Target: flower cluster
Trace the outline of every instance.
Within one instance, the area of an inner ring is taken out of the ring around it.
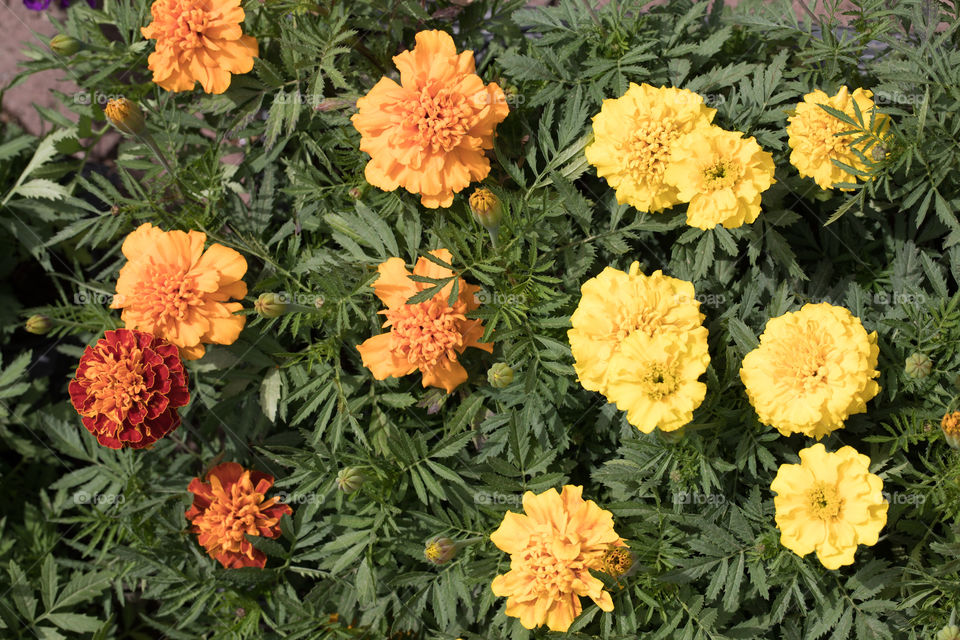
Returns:
[[[523,515],[508,510],[499,528],[489,536],[497,547],[511,556],[510,572],[495,577],[491,585],[494,595],[507,598],[506,615],[518,618],[527,630],[546,624],[551,631],[566,631],[582,610],[581,597],[587,596],[604,611],[612,611],[614,607],[611,597],[601,580],[592,575],[590,571],[603,571],[606,554],[612,548],[624,547],[625,543],[615,532],[611,513],[602,509],[592,501],[582,499],[582,486],[565,485],[559,494],[554,488],[537,495],[529,491],[523,495]]]
[[[760,213],[761,194],[773,184],[774,164],[771,154],[762,150],[755,140],[711,124],[717,110],[704,106],[702,96],[688,90],[632,84],[622,98],[604,100],[601,110],[593,119],[594,142],[586,148],[586,158],[616,191],[618,203],[628,203],[641,211],[656,212],[687,202],[687,224],[702,229],[710,229],[719,224],[730,229],[755,221]]]
[[[627,413],[628,421],[647,434],[657,427],[664,431],[675,431],[692,420],[692,413],[705,398],[706,386],[698,380],[708,367],[707,333],[692,284],[655,272],[648,276],[640,272],[638,263],[634,262],[627,273],[607,266],[599,275],[583,283],[581,300],[571,318],[572,328],[568,332],[576,372],[581,383],[586,389],[599,392]]]

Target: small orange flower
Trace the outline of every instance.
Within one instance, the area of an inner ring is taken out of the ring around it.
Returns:
[[[365,170],[366,181],[387,192],[402,187],[412,193],[420,194],[422,204],[428,208],[450,207],[455,193],[486,177],[491,169],[483,150],[492,149],[495,126],[506,118],[509,111],[503,91],[494,83],[485,86],[476,72],[472,50],[457,54],[453,39],[445,32],[435,30],[418,32],[415,49],[396,55],[393,60],[400,72],[400,84],[384,76],[357,104],[358,113],[350,118],[362,137],[360,148],[372,156]]]
[[[405,300],[434,285],[413,281],[401,258],[391,258],[377,267],[381,276],[373,285],[376,294],[388,308],[379,312],[387,317],[383,327],[389,327],[391,331],[372,337],[357,347],[364,363],[378,381],[393,377],[402,377],[420,369],[423,376],[423,386],[443,387],[448,393],[467,380],[467,373],[457,360],[469,346],[492,352],[493,344],[477,342],[485,332],[481,320],[465,318],[465,314],[477,308],[480,304],[474,297],[479,288],[459,278],[459,295],[453,306],[449,304],[452,282],[427,301],[408,305]],[[421,257],[414,268],[413,275],[437,279],[450,278],[453,272]],[[430,253],[448,264],[452,256],[445,248]]]
[[[143,37],[157,40],[156,49],[149,57],[149,69],[154,72],[153,81],[164,89],[175,92],[192,90],[198,80],[206,93],[221,94],[230,86],[231,74],[242,74],[250,71],[258,54],[257,39],[242,33],[241,25],[245,17],[240,0],[155,0],[151,8],[153,23],[141,29]]]
[[[228,462],[214,467],[207,475],[207,483],[195,477],[187,488],[194,496],[193,505],[184,515],[192,524],[191,532],[198,534],[198,539],[209,555],[219,561],[224,568],[265,567],[266,556],[249,542],[245,535],[263,536],[276,539],[280,534],[279,521],[284,514],[292,515],[291,506],[277,502],[276,498],[266,498],[265,494],[273,486],[274,478],[268,474],[244,469],[239,463]]]
[[[100,444],[113,449],[128,447],[139,449],[149,446],[178,427],[181,421],[176,409],[189,403],[186,374],[175,346],[146,332],[119,329],[108,332],[92,347],[88,346],[81,359],[75,376],[68,388],[72,403],[88,431],[95,435]]]
[[[237,251],[214,243],[204,252],[205,234],[197,231],[184,232],[177,230],[166,232],[145,222],[124,240],[122,251],[129,261],[121,268],[112,308],[123,309],[122,318],[127,328],[143,330],[165,339],[180,347],[184,359],[197,359],[205,354],[204,343],[233,344],[245,324],[245,316],[232,315],[243,308],[240,302],[227,302],[232,298],[243,298],[247,292],[246,284],[241,280],[247,269],[247,262]]]

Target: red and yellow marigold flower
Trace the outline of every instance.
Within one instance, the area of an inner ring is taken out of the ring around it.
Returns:
[[[421,256],[411,274],[400,258],[391,258],[377,267],[380,275],[373,285],[376,294],[388,309],[378,312],[386,317],[384,325],[389,331],[369,339],[357,347],[363,362],[377,380],[408,375],[418,370],[422,373],[423,386],[439,387],[451,392],[467,379],[467,372],[457,359],[470,346],[492,353],[493,344],[478,342],[485,330],[480,319],[467,319],[465,314],[480,306],[474,295],[480,288],[458,278],[459,294],[453,305],[449,304],[453,281],[427,301],[407,305],[407,299],[435,285],[412,280],[411,275],[442,279],[454,276],[452,271]],[[438,249],[430,254],[449,264],[452,257],[447,249]]]
[[[215,243],[204,251],[206,234],[195,231],[184,232],[177,230],[166,232],[145,222],[125,239],[121,250],[129,261],[121,268],[117,284],[117,294],[110,307],[122,309],[122,318],[127,328],[143,330],[165,339],[178,346],[184,359],[197,359],[205,353],[204,344],[233,344],[245,324],[245,316],[233,314],[243,308],[240,302],[228,302],[232,298],[243,298],[247,292],[246,284],[241,280],[247,269],[247,262],[237,251]]]
[[[284,514],[292,515],[291,507],[265,495],[273,485],[275,478],[265,473],[244,469],[239,463],[228,462],[216,466],[207,474],[206,483],[195,477],[187,488],[194,496],[193,504],[184,516],[192,523],[191,532],[198,534],[199,542],[211,557],[215,558],[225,568],[255,567],[264,568],[267,557],[249,542],[246,535],[276,538],[280,535],[279,521]]]
[[[566,485],[560,494],[554,488],[538,495],[528,491],[523,496],[524,515],[507,511],[500,526],[490,537],[497,547],[511,555],[510,572],[495,577],[491,585],[494,595],[507,598],[506,615],[519,618],[524,628],[531,629],[546,624],[552,631],[566,631],[582,610],[580,597],[588,596],[604,611],[612,611],[614,607],[611,597],[601,580],[592,575],[590,571],[606,571],[605,560],[610,549],[626,545],[615,532],[611,512],[601,509],[595,502],[582,499],[582,487]]]
[[[452,38],[447,33],[435,30],[419,32],[416,36],[416,45],[412,51],[404,51],[392,59],[400,72],[400,84],[384,76],[357,104],[358,111],[351,120],[362,136],[360,149],[372,157],[365,170],[366,181],[388,192],[400,187],[419,195],[424,206],[431,208],[451,206],[454,195],[473,182],[482,180],[489,174],[490,164],[483,151],[492,149],[496,125],[503,121],[509,112],[504,93],[496,83],[485,84],[476,73],[473,51],[458,52]]]
[[[181,421],[177,409],[190,401],[186,375],[177,348],[166,341],[146,332],[124,329],[108,331],[94,346],[86,348],[73,379],[68,388],[73,406],[81,416],[82,423],[97,439],[100,444],[115,449],[127,447],[138,449],[149,446],[178,427]]]
[[[157,41],[155,50],[148,59],[154,82],[164,89],[175,92],[192,90],[199,81],[206,93],[221,94],[230,86],[231,74],[242,74],[250,71],[258,54],[258,44],[255,38],[243,34],[241,24],[246,16],[239,0],[154,0],[151,9],[153,21],[141,30],[143,37]]]

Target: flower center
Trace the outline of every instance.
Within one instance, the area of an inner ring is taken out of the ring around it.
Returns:
[[[807,326],[797,340],[781,347],[776,359],[780,364],[776,377],[801,390],[805,393],[812,393],[829,383],[827,366],[829,345],[822,342],[822,332],[820,328],[815,326]]]
[[[671,366],[660,363],[651,363],[645,372],[641,374],[640,384],[644,391],[651,399],[656,401],[675,392],[679,385],[677,377],[677,364]]]
[[[385,312],[388,321],[387,325],[391,327],[392,349],[396,356],[404,359],[417,368],[431,368],[437,366],[444,357],[453,362],[457,360],[457,349],[463,346],[463,338],[458,324],[466,318],[443,301],[430,300],[415,304],[405,304]]]
[[[533,578],[533,593],[545,595],[554,598],[560,594],[574,592],[574,583],[580,581],[579,575],[585,571],[584,559],[580,552],[580,544],[574,537],[567,534],[557,534],[549,535],[542,532],[531,534],[528,546],[521,555],[526,568]]]
[[[850,148],[850,143],[854,137],[853,135],[838,136],[837,134],[844,131],[850,130],[851,126],[828,114],[823,113],[819,119],[821,138],[821,143],[827,154],[831,155],[844,154],[848,153]]]
[[[147,272],[144,284],[149,293],[141,297],[142,300],[149,300],[157,316],[184,321],[188,313],[190,307],[202,305],[203,301],[202,295],[196,290],[194,278],[188,276],[182,271],[175,271],[166,266],[155,265]]]
[[[93,408],[96,413],[114,414],[116,420],[121,421],[134,403],[142,402],[142,393],[146,391],[147,387],[142,375],[145,369],[139,349],[135,349],[117,359],[114,354],[102,347],[97,349],[103,362],[92,362],[85,375],[91,381],[87,392],[95,397]]]
[[[738,163],[726,160],[717,160],[714,164],[707,166],[703,171],[704,185],[706,190],[711,191],[715,191],[732,187],[741,177],[743,173],[742,166]]]
[[[461,139],[470,129],[474,120],[473,108],[462,94],[456,93],[445,88],[423,87],[417,98],[405,104],[402,116],[402,126],[411,133],[412,140],[422,151],[449,152],[460,144]]]
[[[624,159],[627,169],[637,183],[659,181],[662,177],[670,151],[670,146],[679,136],[677,129],[668,122],[648,122],[641,128],[636,130],[627,138],[616,147]]]
[[[203,7],[203,3],[193,0],[162,0],[155,5],[154,13],[157,17],[156,21],[164,32],[162,40],[175,48],[182,49],[196,49],[204,46],[203,35],[209,25],[209,11]]]
[[[825,520],[836,518],[839,514],[842,504],[842,502],[835,487],[829,486],[823,483],[819,483],[816,487],[809,492],[808,498],[811,511],[815,517]]]

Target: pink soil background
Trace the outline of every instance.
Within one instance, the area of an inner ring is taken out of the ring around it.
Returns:
[[[37,12],[26,9],[21,0],[0,0],[0,86],[8,86],[17,72],[19,63],[26,59],[23,52],[29,42],[34,42],[41,46],[55,31],[46,14],[50,13],[62,19],[64,12],[58,8],[58,0],[53,0],[51,7],[45,12]],[[7,91],[0,106],[0,122],[15,122],[31,133],[38,135],[45,133],[44,124],[32,105],[36,104],[53,109],[58,109],[58,103],[51,90],[56,89],[68,94],[78,91],[77,86],[61,72],[52,70],[33,75],[25,82]],[[663,4],[669,0],[656,0],[652,2],[645,2],[644,6]],[[799,17],[804,14],[799,2],[795,2],[794,7]],[[531,0],[531,5],[546,5],[548,0]],[[725,0],[727,5],[735,6],[740,0]],[[820,5],[816,0],[808,0],[810,5]],[[601,6],[608,0],[600,0],[596,5]]]

